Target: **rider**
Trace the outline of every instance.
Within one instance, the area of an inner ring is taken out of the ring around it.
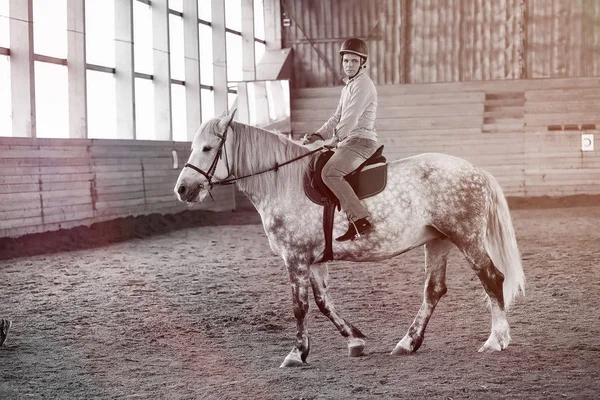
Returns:
[[[368,52],[365,42],[357,38],[351,38],[344,41],[339,51],[343,71],[345,75],[340,101],[335,112],[317,132],[304,136],[304,144],[312,143],[320,139],[326,140],[324,146],[335,149],[335,153],[324,167],[322,173],[323,181],[339,200],[349,219],[349,226],[347,232],[335,240],[340,241],[354,240],[356,236],[367,233],[374,228],[368,219],[368,212],[344,177],[356,169],[378,149],[377,136],[374,126],[378,101],[375,85],[365,71]]]

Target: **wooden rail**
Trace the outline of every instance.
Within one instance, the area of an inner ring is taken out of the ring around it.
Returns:
[[[173,193],[173,188],[183,164],[189,156],[189,143],[117,140],[45,139],[17,138],[0,138],[0,237],[21,235],[67,228],[123,217],[154,213],[173,213],[184,210],[185,206],[177,202]],[[214,191],[215,202],[202,203],[201,208],[215,210],[232,210],[235,206],[232,186]],[[173,168],[173,149],[177,154],[177,168]]]

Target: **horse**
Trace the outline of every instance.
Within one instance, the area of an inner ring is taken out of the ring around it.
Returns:
[[[501,187],[492,175],[461,158],[437,153],[425,153],[387,163],[388,179],[385,190],[377,195],[363,200],[375,229],[367,235],[353,241],[333,243],[335,260],[364,261],[382,261],[424,245],[426,274],[422,304],[407,332],[392,351],[392,356],[415,353],[423,342],[425,329],[438,302],[446,292],[446,266],[449,252],[455,246],[461,251],[483,286],[492,318],[490,336],[478,351],[483,352],[501,351],[509,345],[511,338],[506,312],[517,296],[524,295],[525,282],[521,259],[508,206]],[[260,215],[271,249],[283,259],[290,281],[297,332],[294,346],[280,367],[302,366],[306,363],[310,348],[307,322],[309,287],[320,310],[347,340],[349,357],[362,356],[365,346],[365,335],[336,311],[328,291],[328,264],[316,262],[323,253],[322,208],[308,199],[303,192],[303,177],[310,163],[312,150],[280,134],[233,121],[235,111],[205,122],[198,130],[192,142],[191,153],[177,180],[174,191],[179,200],[186,203],[200,203],[215,186],[235,183],[250,200]],[[347,224],[344,214],[336,211],[334,232],[342,233]]]

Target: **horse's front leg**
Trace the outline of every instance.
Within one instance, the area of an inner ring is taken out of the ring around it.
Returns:
[[[309,262],[300,262],[296,260],[286,260],[286,266],[288,271],[292,289],[293,303],[293,308],[297,326],[296,342],[294,347],[291,352],[287,355],[280,367],[287,367],[300,366],[305,363],[309,352],[309,339],[307,325],[307,316],[309,308],[308,296],[309,284]]]
[[[348,339],[348,348],[350,357],[356,357],[362,355],[365,346],[364,335],[355,327],[340,316],[334,307],[330,299],[326,289],[328,280],[328,270],[326,264],[316,264],[311,266],[310,280],[314,295],[315,301],[321,312],[331,320],[341,334]]]

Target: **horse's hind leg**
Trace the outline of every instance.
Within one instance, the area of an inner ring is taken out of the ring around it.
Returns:
[[[321,312],[330,319],[342,335],[348,339],[349,356],[354,357],[361,356],[365,346],[364,336],[359,330],[340,316],[334,307],[327,292],[328,270],[326,264],[316,264],[311,266],[310,280],[313,290],[315,301]]]
[[[491,310],[492,318],[492,324],[491,333],[488,339],[479,350],[479,352],[488,351],[499,351],[505,348],[509,345],[511,339],[509,326],[505,312],[503,289],[504,275],[495,266],[484,247],[483,243],[478,242],[465,245],[459,245],[466,258],[479,278],[486,292]]]
[[[426,266],[426,277],[423,302],[414,320],[405,336],[396,346],[391,355],[409,354],[416,351],[422,344],[426,327],[433,312],[440,298],[447,292],[446,281],[446,273],[447,257],[453,245],[450,240],[438,238],[431,241],[425,244]]]

